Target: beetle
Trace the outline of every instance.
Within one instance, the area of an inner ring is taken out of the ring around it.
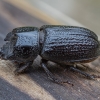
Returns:
[[[61,65],[68,65],[70,69],[83,75],[93,80],[94,76],[84,72],[80,70],[73,66],[79,66],[76,64],[82,64],[80,65],[84,66],[83,63],[87,63],[93,61],[98,58],[98,57],[100,54],[100,43],[96,34],[90,30],[86,28],[75,26],[49,25],[45,25],[39,28],[35,27],[21,27],[13,29],[10,33],[7,34],[4,40],[6,42],[2,47],[0,51],[1,59],[10,60],[14,62],[17,62],[19,66],[15,71],[16,74],[18,74],[22,72],[27,68],[32,65],[33,62],[35,58],[39,55],[42,57],[41,64],[41,66],[45,71],[50,79],[55,82],[59,83],[63,82],[55,78],[52,73],[48,70],[47,66],[47,62],[50,61],[54,62]],[[68,81],[65,82],[70,84],[72,84]]]

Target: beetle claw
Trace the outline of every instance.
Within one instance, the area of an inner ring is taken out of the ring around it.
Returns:
[[[100,76],[98,75],[91,74],[93,75],[90,76],[93,76],[94,80],[96,78],[100,78]]]

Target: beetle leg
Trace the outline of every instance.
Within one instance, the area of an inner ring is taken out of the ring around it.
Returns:
[[[88,64],[76,64],[76,68],[80,69],[85,70],[90,67],[89,66]]]
[[[17,69],[13,72],[17,75],[25,71],[28,67],[32,65],[33,61],[32,61],[30,62],[29,62],[22,66],[17,68]]]
[[[61,81],[54,77],[54,76],[48,69],[46,65],[48,61],[43,59],[42,58],[41,66],[45,71],[47,75],[50,80],[55,82],[58,83],[67,83],[73,86],[73,84],[68,81]]]
[[[85,69],[89,68],[89,65],[87,64],[76,64],[76,67],[79,68]]]
[[[70,66],[70,69],[74,71],[83,75],[90,79],[94,79],[95,77],[93,75],[89,75],[89,74],[82,71],[74,67]],[[77,65],[76,64],[76,66],[77,66]]]

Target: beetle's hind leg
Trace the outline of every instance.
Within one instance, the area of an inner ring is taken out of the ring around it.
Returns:
[[[70,70],[71,70],[80,74],[81,74],[90,79],[94,79],[95,78],[94,75],[91,75],[78,69],[76,67],[78,66],[76,65],[72,66],[70,66]]]
[[[58,83],[67,83],[73,86],[73,84],[68,81],[65,81],[59,80],[56,78],[54,76],[48,69],[47,66],[46,66],[48,61],[43,59],[41,61],[41,66],[45,71],[47,75],[50,80],[55,82]]]
[[[32,65],[33,61],[29,61],[31,62],[27,62],[27,63],[23,65],[19,64],[19,68],[18,66],[17,69],[13,72],[17,75],[25,71],[28,67]]]
[[[80,67],[80,65],[85,69],[86,69],[91,67],[87,64],[77,64],[76,67]],[[100,76],[98,75],[97,75],[91,74],[93,75],[89,75],[93,77],[93,79],[96,78],[100,78]]]

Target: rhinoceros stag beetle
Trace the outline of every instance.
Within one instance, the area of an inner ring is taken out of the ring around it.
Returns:
[[[35,58],[39,55],[42,57],[41,64],[41,66],[45,71],[50,79],[55,82],[59,83],[63,83],[63,81],[60,81],[54,77],[52,73],[48,70],[47,66],[47,62],[50,61],[54,62],[61,65],[68,65],[70,69],[83,75],[91,79],[95,78],[94,77],[93,75],[90,75],[82,71],[73,66],[79,66],[76,64],[82,64],[80,65],[84,66],[83,63],[87,63],[92,61],[96,59],[100,54],[100,43],[96,34],[88,29],[81,27],[71,26],[53,25],[45,25],[39,28],[35,27],[21,27],[13,29],[12,32],[8,33],[4,40],[7,42],[5,43],[1,49],[0,54],[2,59],[15,61],[16,62],[18,63],[20,67],[18,67],[15,71],[16,74],[23,72],[27,67],[31,66]],[[65,82],[70,84],[72,84],[68,81]]]

